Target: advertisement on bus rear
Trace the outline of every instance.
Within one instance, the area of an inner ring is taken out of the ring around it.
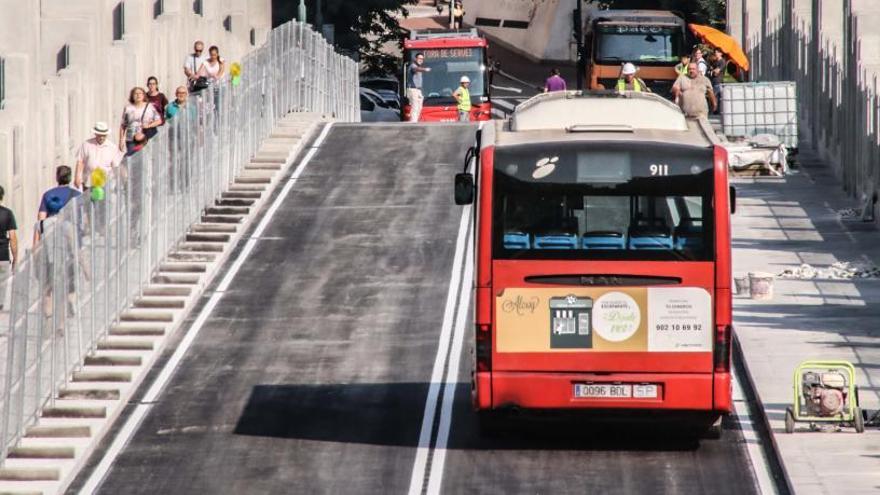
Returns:
[[[705,289],[692,287],[658,288],[521,288],[507,289],[496,298],[496,344],[498,352],[712,352],[712,309],[711,296]]]

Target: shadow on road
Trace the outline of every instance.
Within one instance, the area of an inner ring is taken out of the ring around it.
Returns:
[[[282,385],[261,385],[254,388],[234,430],[234,434],[332,442],[417,447],[425,399],[428,388],[427,383],[369,383],[362,384]],[[506,417],[500,429],[489,436],[481,435],[476,415],[469,406],[469,384],[459,384],[456,391],[453,426],[448,445],[449,449],[482,450],[582,450],[605,451],[688,451],[700,448],[699,433],[679,416],[662,416],[655,412],[623,415],[617,411],[595,414],[567,413],[563,415],[520,416]],[[740,433],[734,419],[724,426],[724,436]]]

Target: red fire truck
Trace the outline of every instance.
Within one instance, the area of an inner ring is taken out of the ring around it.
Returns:
[[[727,155],[706,121],[686,119],[677,106],[656,95],[558,92],[539,95],[521,104],[508,122],[499,121],[478,131],[476,148],[468,155],[473,169],[455,176],[456,204],[475,204],[475,357],[472,399],[482,421],[490,421],[508,407],[523,410],[594,409],[617,410],[671,410],[720,432],[720,417],[731,410],[730,344],[732,335],[730,214],[735,204],[735,192],[728,184]]]
[[[471,113],[471,121],[489,120],[491,116],[491,106],[487,67],[487,40],[479,35],[476,29],[465,30],[434,30],[412,31],[409,38],[404,41],[404,68],[401,100],[403,104],[401,113],[403,121],[409,120],[411,107],[407,100],[406,89],[408,81],[409,68],[417,54],[423,54],[425,58],[424,66],[432,70],[422,73],[422,92],[424,99],[419,121],[424,122],[453,122],[458,120],[457,105],[452,93],[459,87],[461,77],[466,76],[470,79]]]

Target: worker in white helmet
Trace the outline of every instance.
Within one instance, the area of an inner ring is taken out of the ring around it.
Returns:
[[[650,90],[643,80],[637,77],[636,78],[637,68],[631,63],[627,62],[622,66],[621,77],[617,82],[617,91],[622,92],[626,91],[645,92],[650,92]]]
[[[460,86],[455,91],[452,96],[457,100],[458,120],[461,122],[470,122],[470,111],[472,106],[470,94],[469,92],[470,80],[467,76],[462,76],[460,79]]]

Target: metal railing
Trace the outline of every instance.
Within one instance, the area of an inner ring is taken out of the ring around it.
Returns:
[[[794,80],[798,86],[799,113],[812,144],[822,156],[833,164],[847,192],[853,197],[863,202],[865,209],[864,217],[873,217],[873,210],[880,184],[880,90],[877,74],[870,74],[860,62],[862,47],[860,34],[862,27],[849,2],[844,3],[842,32],[839,25],[832,26],[839,35],[841,48],[837,48],[824,34],[822,13],[815,3],[806,17],[798,17],[791,0],[783,0],[780,11],[764,16],[761,33],[749,41],[748,48],[756,80]]]
[[[229,80],[190,96],[188,104],[169,120],[143,150],[129,157],[107,182],[104,200],[81,196],[69,203],[56,215],[38,225],[43,228],[38,243],[22,257],[13,276],[8,322],[0,327],[0,354],[5,360],[0,370],[0,462],[44,408],[55,403],[59,391],[70,381],[97,344],[156,275],[160,265],[174,246],[183,241],[191,225],[199,221],[205,207],[211,206],[254,154],[277,120],[291,112],[315,112],[346,121],[359,121],[358,68],[355,62],[340,55],[309,27],[291,22],[272,30],[266,43],[242,60],[241,82],[234,87]]]

